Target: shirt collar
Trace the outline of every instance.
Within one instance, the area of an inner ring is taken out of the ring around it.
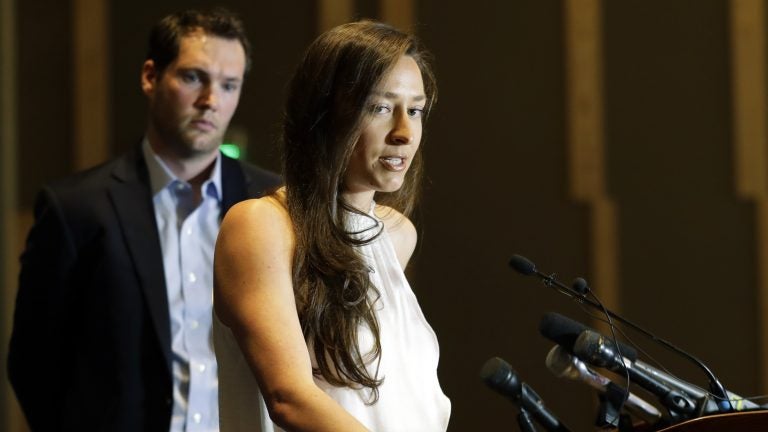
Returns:
[[[142,148],[143,154],[149,173],[152,196],[154,196],[161,191],[176,181],[186,184],[186,182],[177,178],[161,158],[152,149],[146,136],[142,143]],[[218,152],[209,179],[204,182],[202,186],[203,195],[211,195],[220,200],[221,195],[221,154]]]

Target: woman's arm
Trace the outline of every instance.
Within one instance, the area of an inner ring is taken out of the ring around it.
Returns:
[[[214,263],[214,306],[219,319],[231,328],[258,382],[272,420],[282,428],[291,431],[366,431],[363,426],[316,385],[313,380],[311,362],[298,317],[292,283],[292,258],[295,246],[290,219],[283,206],[272,198],[241,202],[229,210],[222,224],[217,242]]]

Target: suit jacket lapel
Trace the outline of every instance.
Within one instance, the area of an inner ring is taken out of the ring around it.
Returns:
[[[110,197],[115,208],[127,247],[136,269],[141,287],[143,289],[149,311],[170,374],[171,371],[171,339],[169,310],[161,247],[156,225],[154,211],[150,189],[148,172],[139,146],[132,153],[122,158],[113,172],[114,181],[109,188]]]
[[[222,201],[221,218],[228,211],[230,207],[238,202],[248,198],[248,188],[249,180],[246,176],[238,161],[222,155]]]

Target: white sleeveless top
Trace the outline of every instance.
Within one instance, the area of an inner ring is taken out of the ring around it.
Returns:
[[[370,399],[371,390],[332,386],[319,377],[315,377],[316,384],[370,430],[378,432],[439,432],[447,429],[451,406],[449,399],[442,392],[437,376],[439,348],[436,336],[427,322],[401,268],[391,240],[383,228],[379,237],[371,243],[356,248],[372,271],[369,277],[381,294],[375,306],[380,329],[381,353],[378,378],[384,378],[379,388],[379,399],[374,405],[365,405]],[[213,334],[219,373],[219,403],[221,432],[278,432],[283,430],[271,422],[256,381],[232,333],[214,314]],[[369,238],[383,227],[383,222],[358,215],[351,215],[350,228],[353,232],[364,231],[358,237]],[[360,328],[360,347],[363,354],[371,345],[372,336],[367,328]],[[368,370],[374,374],[378,364],[373,361]]]

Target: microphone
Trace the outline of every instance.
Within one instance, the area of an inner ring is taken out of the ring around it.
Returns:
[[[564,294],[579,301],[591,302],[591,300],[587,299],[576,291],[564,285],[555,279],[554,275],[546,275],[538,271],[534,263],[520,255],[513,255],[510,260],[509,265],[518,272],[526,276],[535,275],[542,279],[543,283],[547,286],[551,287]],[[597,308],[597,303],[593,305]]]
[[[526,258],[520,255],[514,254],[510,260],[509,265],[515,269],[515,270],[524,275],[531,275],[537,273],[535,264]]]
[[[708,379],[711,394],[717,398],[717,405],[720,412],[733,412],[728,393],[712,371],[700,360],[687,352],[667,341],[653,334],[636,324],[626,319],[582,295],[578,291],[589,291],[585,280],[582,288],[581,284],[572,288],[566,286],[555,279],[554,275],[545,275],[537,270],[535,264],[521,255],[513,255],[509,263],[512,268],[524,275],[537,275],[546,286],[553,287],[558,291],[579,302],[587,305],[627,325],[671,351],[687,359],[703,370]],[[623,346],[619,346],[619,349],[623,351]]]
[[[525,383],[521,381],[516,373],[507,362],[500,358],[494,357],[485,362],[481,370],[480,375],[483,380],[490,388],[511,400],[523,410],[530,412],[543,427],[549,431],[560,432],[570,432],[550,411],[545,408],[542,399]]]
[[[679,379],[652,366],[638,359],[637,351],[632,347],[619,342],[619,348],[625,364],[629,363],[629,367],[637,369],[671,387],[687,394],[701,403],[705,401],[703,408],[703,414],[709,414],[719,412],[719,408],[717,404],[707,392],[699,387]],[[574,346],[577,338],[586,330],[594,331],[595,330],[581,323],[557,313],[549,312],[544,317],[540,323],[539,330],[543,336],[559,345],[570,354],[574,354]],[[732,392],[728,392],[729,400],[735,403],[737,411],[762,408],[759,405]]]
[[[557,313],[551,312],[545,314],[539,325],[539,330],[541,335],[561,346],[570,354],[574,354],[573,349],[577,338],[586,330],[595,331],[595,330],[581,323]],[[623,357],[628,358],[632,361],[637,360],[637,351],[632,347],[619,342],[619,348]]]
[[[554,346],[547,355],[545,363],[547,367],[555,376],[583,382],[595,389],[602,394],[608,393],[612,386],[618,387],[622,394],[629,394],[623,404],[627,411],[650,425],[658,423],[662,417],[662,413],[655,407],[634,394],[615,384],[608,378],[595,372],[579,359],[567,353],[562,346]]]
[[[688,417],[692,416],[695,412],[696,407],[693,401],[685,393],[672,388],[643,372],[631,367],[631,362],[625,359],[619,355],[614,344],[598,333],[586,329],[576,340],[573,350],[575,355],[584,361],[595,366],[609,369],[615,372],[628,373],[632,381],[658,397],[662,404],[671,410]]]
[[[633,361],[631,367],[639,370],[660,381],[689,395],[700,402],[705,400],[702,410],[702,414],[711,414],[721,412],[718,404],[709,393],[697,386],[684,381],[662,371],[650,365],[639,360]],[[727,391],[728,399],[735,411],[740,411],[762,409],[760,405],[737,394]]]
[[[590,289],[585,279],[580,277],[577,277],[572,284],[572,289],[582,296],[586,295],[590,290]]]

